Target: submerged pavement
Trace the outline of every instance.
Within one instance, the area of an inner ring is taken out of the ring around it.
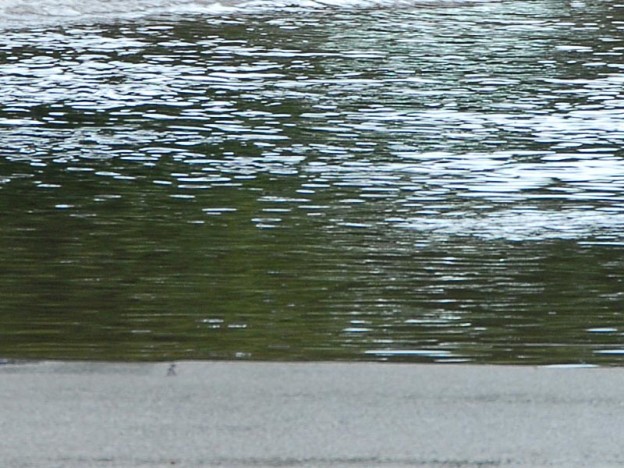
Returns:
[[[386,467],[419,466],[443,467],[538,466],[618,466],[624,463],[624,368],[567,368],[359,363],[293,363],[177,362],[172,372],[168,363],[138,364],[75,362],[37,362],[0,365],[0,459],[6,467],[164,467],[227,466]]]

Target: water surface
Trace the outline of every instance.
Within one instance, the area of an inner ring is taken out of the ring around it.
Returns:
[[[389,360],[532,364],[619,364],[624,351],[622,300],[624,293],[624,60],[624,6],[610,1],[396,2],[178,2],[175,7],[161,1],[97,2],[3,0],[0,4],[0,265],[0,356],[109,359],[166,359]]]

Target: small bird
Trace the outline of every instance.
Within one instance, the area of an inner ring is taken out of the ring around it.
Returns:
[[[174,376],[178,375],[176,373],[175,367],[176,369],[176,364],[174,363],[170,365],[167,372],[167,376]]]

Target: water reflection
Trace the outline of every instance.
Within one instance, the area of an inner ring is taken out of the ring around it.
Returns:
[[[76,21],[38,27],[7,28],[0,39],[0,185],[0,257],[5,275],[0,276],[1,355],[130,359],[216,358],[273,359],[360,359],[537,363],[617,363],[622,345],[621,325],[624,167],[620,156],[624,138],[621,9],[611,5],[521,1],[463,6],[360,8],[277,8],[252,17],[241,14],[86,24]]]

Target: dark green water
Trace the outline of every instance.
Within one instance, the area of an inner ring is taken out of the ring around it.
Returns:
[[[5,21],[0,43],[0,357],[155,360],[166,359],[379,360],[532,364],[619,364],[624,354],[624,93],[624,8],[612,2],[513,1],[491,3],[428,5],[409,4],[264,6],[251,13],[240,9],[218,14],[150,16],[141,18],[32,16]]]

